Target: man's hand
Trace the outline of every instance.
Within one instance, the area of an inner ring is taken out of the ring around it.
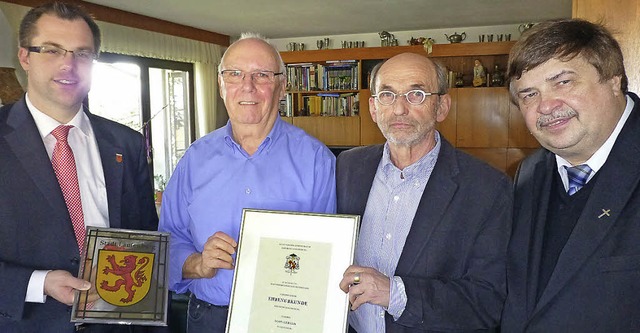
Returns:
[[[52,297],[60,302],[68,305],[72,305],[74,300],[74,294],[75,290],[88,290],[91,288],[91,284],[87,281],[75,277],[65,270],[54,270],[47,273],[44,283],[44,294]]]
[[[85,267],[84,274],[83,278],[85,278],[90,281],[91,287],[89,290],[83,291],[79,294],[79,307],[84,308],[89,304],[94,302],[101,298],[96,289],[96,283],[95,283],[97,276],[97,266],[92,266],[90,261],[86,261]]]
[[[356,310],[361,304],[368,303],[378,305],[388,309],[390,294],[390,278],[372,268],[352,265],[344,272],[342,281],[340,283],[340,289],[349,294],[349,299],[351,306],[351,310]]]
[[[235,240],[225,233],[218,231],[213,236],[209,237],[204,246],[202,253],[194,253],[188,257],[183,266],[182,272],[184,278],[212,278],[216,273],[218,269],[233,269],[234,265],[232,255],[236,252],[237,244]]]
[[[90,290],[86,291],[88,293],[85,298],[84,291],[79,294],[80,299],[79,304],[80,308],[84,308],[88,304],[90,304],[95,302],[101,298],[96,289],[95,290],[95,285],[92,285]]]

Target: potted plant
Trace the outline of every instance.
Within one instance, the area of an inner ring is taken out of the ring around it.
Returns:
[[[164,176],[162,175],[155,175],[154,177],[154,181],[155,193],[154,198],[157,205],[161,204],[162,198],[162,194],[166,186],[166,182],[167,182]]]

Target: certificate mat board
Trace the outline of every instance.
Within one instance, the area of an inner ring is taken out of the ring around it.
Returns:
[[[344,332],[347,326],[348,296],[338,286],[347,267],[352,264],[360,217],[355,215],[322,214],[244,209],[243,215],[226,333],[263,332],[302,332],[307,333]]]
[[[71,321],[85,323],[132,324],[162,326],[167,326],[168,278],[168,259],[169,233],[160,232],[88,227],[84,251],[81,261],[79,277],[92,283],[91,291],[77,291],[72,310]],[[89,293],[97,293],[99,300],[92,302],[88,302]]]

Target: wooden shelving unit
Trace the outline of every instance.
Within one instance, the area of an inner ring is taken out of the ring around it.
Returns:
[[[496,65],[504,72],[506,67],[510,50],[514,42],[504,42],[443,44],[432,45],[432,52],[428,54],[423,46],[403,46],[297,51],[280,53],[286,64],[303,63],[323,63],[328,61],[347,60],[357,60],[360,69],[359,96],[359,115],[347,117],[331,117],[321,116],[291,117],[286,120],[306,130],[329,146],[345,147],[383,143],[385,140],[370,116],[368,102],[370,95],[368,84],[368,72],[377,62],[405,52],[417,53],[435,58],[453,71],[464,73],[465,88],[451,88],[449,93],[452,97],[452,108],[446,120],[438,125],[438,129],[446,139],[459,148],[486,161],[501,170],[513,175],[519,161],[540,146],[528,131],[518,109],[510,103],[509,95],[506,87],[471,87],[474,60],[479,59],[487,70],[492,72]],[[300,94],[315,94],[321,91],[296,92]]]
[[[424,47],[420,45],[414,45],[410,46],[380,47],[334,49],[281,52],[284,63],[318,62],[336,60],[366,60],[387,59],[398,54],[409,52],[427,55],[427,53]],[[515,42],[509,41],[507,42],[473,43],[441,44],[436,44],[432,46],[432,53],[427,56],[432,57],[455,57],[478,56],[508,55],[511,48]]]

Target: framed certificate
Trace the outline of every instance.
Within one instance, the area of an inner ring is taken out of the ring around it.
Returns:
[[[167,281],[169,233],[160,232],[88,227],[84,249],[80,267],[79,277],[92,283],[92,288],[88,291],[77,291],[72,310],[71,322],[88,323],[131,324],[166,326],[168,294]]]
[[[348,296],[340,290],[339,283],[347,267],[352,264],[360,217],[355,215],[337,215],[244,209],[226,333],[263,332],[303,332],[307,333],[344,332],[347,326]]]

